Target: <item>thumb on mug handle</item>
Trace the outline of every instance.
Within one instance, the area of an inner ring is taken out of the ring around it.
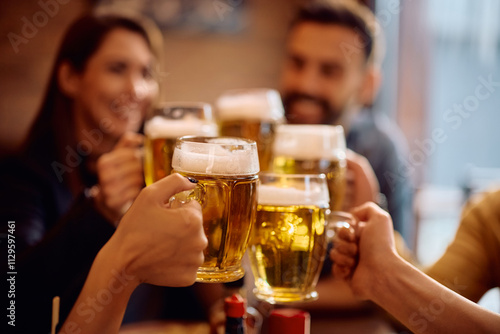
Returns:
[[[335,236],[341,228],[347,228],[352,235],[355,235],[355,230],[354,228],[355,224],[355,220],[354,216],[347,212],[339,211],[331,211],[328,216],[328,221],[326,231],[327,242],[329,243],[332,242]]]
[[[193,189],[180,192],[174,195],[169,199],[169,203],[171,208],[178,208],[185,204],[189,203],[191,200],[195,200],[199,202],[201,206],[203,206],[205,194],[205,190],[202,184],[197,184],[195,188]]]

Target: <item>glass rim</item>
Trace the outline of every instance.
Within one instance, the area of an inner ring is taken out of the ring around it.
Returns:
[[[215,139],[233,139],[239,141],[238,145],[244,145],[257,146],[257,143],[253,140],[245,138],[230,136],[209,136],[189,135],[184,135],[186,136],[181,136],[176,139],[176,143],[188,143],[214,145],[231,145],[227,143],[208,142],[202,140]],[[193,139],[199,139],[199,141],[191,140]]]
[[[351,212],[336,210],[338,211],[330,211],[329,215],[330,219],[334,217],[339,217],[343,218],[347,220],[356,221],[356,219],[353,214],[349,213]]]
[[[331,210],[329,204],[330,198],[326,176],[324,173],[317,174],[294,174],[276,173],[272,172],[264,175],[258,174],[258,180],[260,189],[257,201],[259,205],[277,205],[282,206],[313,205],[319,208]]]
[[[172,160],[172,169],[188,173],[218,175],[222,176],[237,175],[253,175],[257,176],[260,171],[259,165],[257,145],[255,141],[248,139],[238,137],[220,136],[202,136],[190,135],[177,138]],[[195,165],[189,164],[194,160],[198,162]]]
[[[211,103],[203,101],[184,101],[181,100],[177,101],[167,101],[159,102],[149,108],[144,121],[146,123],[157,117],[161,117],[170,121],[179,120],[183,120],[186,113],[195,113],[201,116],[195,118],[211,123],[216,123],[214,116],[214,109]]]
[[[344,130],[341,125],[313,124],[281,124],[276,127],[275,136],[272,148],[274,156],[283,156],[306,160],[316,159],[335,160],[340,160],[345,158],[346,146],[346,140]]]
[[[301,174],[297,173],[291,174],[275,172],[265,171],[261,171],[260,173],[259,171],[259,178],[261,177],[260,176],[269,177],[276,177],[299,178],[313,178],[324,179],[326,180],[327,178],[325,173],[315,173]]]
[[[216,109],[215,113],[220,121],[249,120],[257,120],[282,124],[285,120],[285,113],[280,93],[276,89],[264,87],[258,87],[256,88],[240,88],[227,90],[221,93],[217,98],[215,104]]]

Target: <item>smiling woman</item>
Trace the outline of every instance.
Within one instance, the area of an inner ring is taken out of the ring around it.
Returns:
[[[61,323],[65,319],[79,294],[95,256],[113,234],[119,221],[144,186],[141,153],[143,136],[139,133],[146,113],[158,96],[158,83],[151,70],[156,67],[158,41],[153,39],[143,20],[112,14],[90,14],[80,18],[71,25],[66,33],[54,64],[48,87],[39,112],[22,152],[3,161],[0,170],[0,216],[4,222],[15,221],[16,252],[18,256],[16,288],[16,329],[21,333],[47,332],[50,327],[50,305],[54,296],[61,296]]]
[[[83,156],[89,156],[90,167],[100,155],[110,151],[126,131],[138,132],[146,111],[158,93],[158,85],[151,72],[155,62],[155,57],[147,31],[138,22],[122,17],[108,15],[96,17],[83,17],[71,26],[64,39],[53,69],[48,89],[38,117],[33,126],[28,143],[50,127],[56,128],[59,132],[55,135],[60,143],[73,146],[77,143],[77,152]],[[95,139],[89,144],[89,134]],[[60,133],[62,129],[71,130]]]
[[[122,28],[118,28],[109,32],[96,52],[89,60],[85,67],[85,71],[81,73],[76,72],[66,60],[59,69],[60,87],[74,100],[73,109],[74,122],[77,136],[81,136],[81,130],[98,128],[103,119],[114,124],[105,137],[103,145],[99,147],[100,151],[108,151],[126,131],[138,132],[147,110],[158,91],[158,86],[152,75],[151,70],[154,59],[146,40],[138,33]]]

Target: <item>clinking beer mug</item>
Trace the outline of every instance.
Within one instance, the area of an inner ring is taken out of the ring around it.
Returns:
[[[202,137],[186,136],[177,139],[172,161],[173,171],[198,180],[197,186],[194,190],[180,193],[173,196],[170,200],[171,207],[175,207],[193,199],[198,200],[202,208],[204,230],[208,240],[208,246],[204,252],[204,264],[197,270],[197,282],[231,282],[243,277],[244,271],[241,265],[242,258],[247,248],[251,228],[255,218],[257,202],[257,186],[259,167],[257,148],[254,141],[241,138],[225,137]]]
[[[272,146],[274,139],[276,126],[284,122],[284,110],[280,96],[276,90],[264,88],[255,88],[251,89],[237,89],[224,92],[216,101],[216,113],[219,124],[220,134],[224,136],[240,137],[250,139],[256,141],[259,156],[260,168],[263,171],[268,170],[272,153]]]
[[[270,303],[282,303],[308,301],[317,299],[318,295],[315,289],[326,254],[327,244],[333,237],[336,231],[342,227],[350,228],[353,221],[349,215],[344,213],[331,213],[329,207],[329,193],[325,175],[321,174],[284,174],[262,173],[259,176],[259,190],[256,223],[252,231],[248,249],[252,272],[255,280],[255,296]]]
[[[212,116],[212,109],[210,104],[201,102],[165,102],[150,111],[144,125],[144,132],[146,137],[145,144],[144,171],[146,184],[149,185],[171,173],[171,161],[177,137],[188,135],[209,136],[216,136],[218,133],[218,128]]]
[[[300,124],[284,124],[277,127],[273,148],[272,172],[278,173],[297,174],[325,174],[327,179],[330,195],[330,210],[341,210],[345,190],[346,178],[345,180],[346,166],[346,148],[345,137],[343,127],[338,125]]]

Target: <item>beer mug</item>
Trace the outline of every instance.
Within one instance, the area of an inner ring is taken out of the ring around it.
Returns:
[[[217,125],[212,117],[212,109],[210,104],[199,102],[167,102],[152,110],[145,122],[144,131],[146,137],[145,144],[144,169],[145,181],[147,186],[171,173],[171,161],[177,137],[188,135],[215,136],[218,134]]]
[[[244,89],[227,91],[218,98],[216,102],[216,110],[221,136],[241,137],[253,140],[257,143],[260,164],[260,168],[263,172],[269,168],[276,125],[284,122],[284,111],[281,99],[279,93],[275,90],[263,88],[256,88],[254,89]]]
[[[278,126],[273,147],[272,171],[277,173],[296,174],[320,174],[322,173],[326,175],[330,197],[330,207],[332,211],[341,209],[345,191],[346,155],[346,146],[344,132],[342,126],[326,125],[297,125],[286,124]]]
[[[197,282],[231,282],[243,277],[244,273],[241,262],[247,247],[251,229],[255,218],[257,202],[257,185],[259,169],[259,164],[256,143],[248,139],[228,137],[198,137],[188,136],[177,139],[172,162],[173,171],[198,180],[197,188],[193,191],[188,191],[174,195],[170,200],[172,206],[181,204],[192,199],[198,200],[202,208],[204,230],[208,240],[208,246],[204,252],[204,264],[197,270]]]
[[[324,261],[328,242],[339,227],[350,227],[352,222],[344,219],[330,219],[328,188],[325,175],[260,173],[259,178],[259,190],[256,223],[252,230],[248,251],[251,267],[255,282],[254,294],[259,299],[264,300],[272,304],[309,301],[317,299],[318,295],[315,289]]]

